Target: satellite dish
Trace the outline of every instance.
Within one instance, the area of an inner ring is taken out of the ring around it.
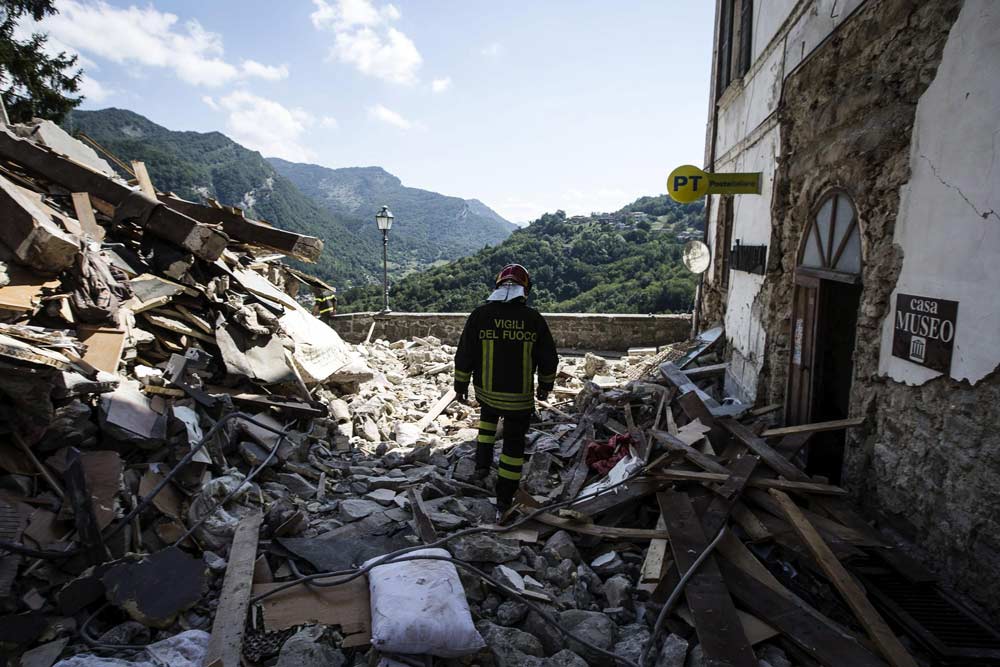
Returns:
[[[700,274],[708,269],[710,262],[710,250],[706,244],[697,240],[691,240],[684,246],[683,255],[683,262],[689,271],[695,274]]]

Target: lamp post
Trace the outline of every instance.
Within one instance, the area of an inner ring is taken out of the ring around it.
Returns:
[[[383,313],[389,313],[388,296],[389,291],[387,275],[387,255],[388,233],[392,226],[394,217],[387,206],[382,206],[380,211],[376,215],[376,223],[383,236],[383,264],[384,302]]]

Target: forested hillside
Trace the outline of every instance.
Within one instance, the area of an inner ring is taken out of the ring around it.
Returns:
[[[481,304],[491,289],[496,274],[506,263],[521,262],[531,273],[536,286],[528,303],[541,310],[553,312],[663,313],[689,311],[693,305],[695,278],[681,263],[683,241],[701,235],[703,212],[702,203],[681,206],[664,197],[644,197],[614,214],[568,218],[562,211],[544,215],[526,228],[516,231],[503,243],[457,261],[409,276],[391,288],[390,305],[396,311],[467,311]],[[374,310],[381,308],[381,292],[376,287],[348,291],[342,298],[340,312]]]

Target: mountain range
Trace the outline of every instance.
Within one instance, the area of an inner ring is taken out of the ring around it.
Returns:
[[[395,218],[392,231],[394,259],[397,263],[398,242],[408,257],[415,259],[418,266],[450,261],[480,250],[485,245],[494,245],[506,239],[517,227],[479,201],[446,196],[425,190],[403,186],[400,179],[379,167],[361,167],[332,169],[316,165],[295,163],[276,158],[267,159],[279,174],[287,178],[303,193],[338,219],[343,221],[352,232],[370,241],[382,241],[373,219],[378,203],[389,205]]]
[[[453,260],[505,239],[516,227],[480,202],[403,186],[400,180],[379,167],[335,169],[268,158],[246,148],[218,132],[171,131],[129,110],[112,108],[96,111],[72,111],[62,123],[71,134],[82,133],[124,162],[143,160],[156,187],[198,202],[210,197],[226,205],[242,207],[250,218],[265,220],[278,227],[322,238],[325,250],[315,265],[303,267],[338,286],[349,287],[378,281],[381,276],[381,237],[374,222],[375,211],[387,204],[396,216],[392,237],[390,272],[400,277],[415,268]]]

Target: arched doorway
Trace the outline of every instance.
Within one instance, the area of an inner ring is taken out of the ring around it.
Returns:
[[[861,294],[862,251],[860,230],[855,207],[849,195],[840,189],[824,194],[815,208],[798,250],[791,324],[791,348],[785,410],[786,423],[792,425],[847,418],[849,410],[857,320]],[[840,483],[844,444],[844,431],[814,434],[807,450],[806,460],[807,473],[825,475],[833,483]]]

